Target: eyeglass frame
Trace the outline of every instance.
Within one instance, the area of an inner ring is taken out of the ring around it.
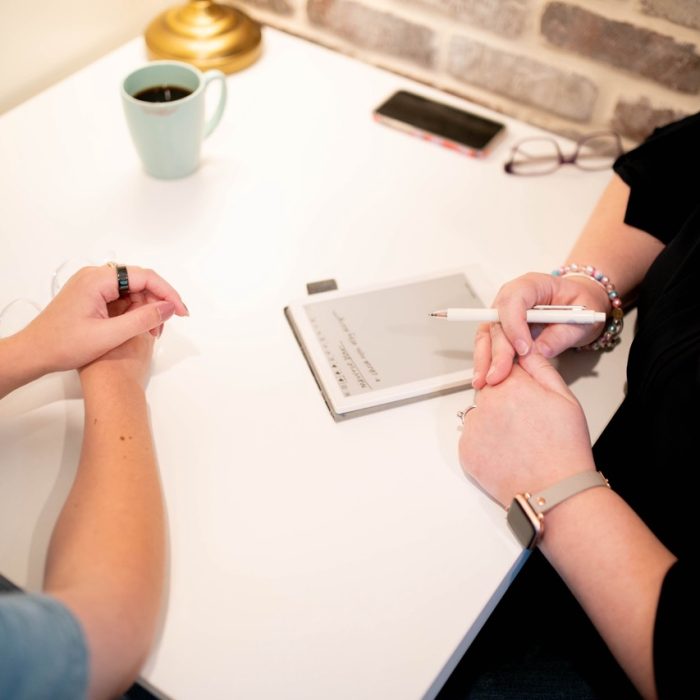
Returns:
[[[556,171],[563,165],[570,164],[575,166],[582,170],[592,172],[606,170],[609,166],[594,168],[586,168],[577,163],[577,160],[583,144],[587,141],[605,136],[612,136],[617,146],[617,154],[613,157],[613,161],[624,153],[624,149],[622,143],[620,135],[614,131],[600,131],[587,134],[576,141],[573,153],[569,156],[564,155],[556,139],[547,136],[529,137],[522,139],[512,146],[509,159],[504,165],[505,172],[512,175],[521,176],[534,176],[550,174]],[[526,173],[513,171],[514,156],[518,148],[529,141],[536,141],[548,141],[554,144],[555,150],[558,157],[558,162],[553,160],[554,167],[550,170]]]

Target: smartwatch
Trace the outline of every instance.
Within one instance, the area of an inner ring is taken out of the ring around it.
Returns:
[[[548,488],[535,494],[524,493],[515,495],[511,504],[507,510],[507,522],[518,540],[526,549],[533,549],[542,538],[544,530],[544,514],[551,509],[565,500],[587,489],[601,486],[609,488],[609,483],[602,473],[598,471],[586,471],[568,477]]]

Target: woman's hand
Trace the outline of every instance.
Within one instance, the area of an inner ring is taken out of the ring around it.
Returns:
[[[128,266],[130,294],[120,300],[115,270],[108,266],[83,268],[73,275],[41,314],[22,331],[26,345],[39,364],[36,373],[37,377],[45,373],[82,367],[132,338],[146,332],[159,336],[164,322],[174,314],[181,316],[189,315],[187,309],[175,289],[153,271],[135,266]],[[109,305],[118,300],[120,313],[111,316]]]
[[[536,305],[583,305],[592,310],[609,311],[608,297],[602,287],[592,279],[577,276],[557,277],[540,273],[529,273],[507,283],[499,291],[492,305],[498,310],[500,323],[480,324],[475,339],[473,387],[478,390],[487,385],[496,385],[507,377],[513,367],[514,356],[525,356],[533,350],[548,358],[554,357],[569,348],[584,345],[600,335],[603,324],[588,325],[580,324],[551,324],[529,327],[526,321],[526,311]]]
[[[91,389],[98,391],[112,391],[114,387],[130,383],[145,389],[149,376],[155,338],[154,334],[144,331],[104,354],[78,370],[84,390]],[[108,304],[109,317],[116,317],[142,307],[147,303],[141,294],[132,294],[130,299],[119,299]]]
[[[477,393],[477,407],[466,414],[459,446],[460,462],[465,473],[472,477],[493,497],[505,507],[509,504],[516,493],[539,491],[570,475],[595,468],[586,421],[580,405],[559,374],[547,359],[535,352],[519,359],[505,380],[495,386],[487,386]]]

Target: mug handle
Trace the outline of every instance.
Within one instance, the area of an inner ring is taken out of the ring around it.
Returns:
[[[214,81],[220,81],[220,92],[219,101],[211,118],[205,123],[204,138],[208,137],[218,125],[223,114],[227,98],[227,88],[225,75],[220,70],[208,70],[203,75],[204,88],[205,92]]]

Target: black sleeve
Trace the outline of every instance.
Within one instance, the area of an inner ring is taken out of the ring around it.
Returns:
[[[688,690],[697,684],[697,638],[700,621],[699,606],[700,583],[697,562],[694,566],[679,561],[674,564],[667,574],[663,583],[658,606],[654,634],[654,664],[657,689],[660,700],[687,697]]]
[[[700,112],[655,130],[645,142],[617,159],[613,167],[615,171],[630,187],[631,191],[624,222],[645,231],[667,244],[700,202],[700,190],[698,183],[700,168]]]

